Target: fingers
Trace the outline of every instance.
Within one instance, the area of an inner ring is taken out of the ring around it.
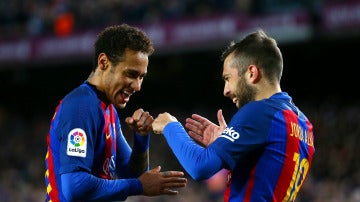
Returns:
[[[164,181],[164,186],[163,193],[169,195],[179,194],[178,193],[178,191],[174,190],[171,189],[176,188],[181,188],[186,186],[187,180],[188,179],[181,177],[185,174],[183,172],[173,171],[165,171],[167,172],[162,172],[163,177],[165,178]]]
[[[194,140],[198,142],[202,142],[203,138],[204,130],[205,130],[205,126],[201,123],[198,120],[197,122],[198,118],[200,117],[197,117],[199,115],[194,115],[191,117],[195,117],[197,119],[195,120],[191,118],[187,118],[186,120],[185,127],[188,131],[189,136],[193,138]]]
[[[175,195],[179,193],[178,191],[173,189],[175,189],[185,187],[187,183],[187,179],[182,176],[184,176],[184,172],[178,171],[166,171],[160,172],[161,168],[160,166],[156,166],[158,167],[152,169],[149,171],[144,173],[138,178],[142,184],[143,186],[143,194],[147,196],[166,195]]]
[[[175,188],[181,188],[186,187],[186,182],[178,183],[177,183],[171,182],[173,183],[169,183],[165,184],[166,189],[165,187],[162,192],[163,192],[163,194],[171,195],[175,195],[179,193],[177,190],[172,190]]]
[[[179,192],[175,190],[168,189],[164,189],[162,193],[162,194],[167,195],[175,195],[179,194]]]
[[[177,190],[172,190],[175,188],[181,188],[186,186],[187,180],[188,179],[184,178],[183,179],[184,173],[180,171],[165,171],[163,172],[158,172],[160,173],[163,178],[163,183],[162,185],[163,187],[161,191],[161,194],[168,195],[175,195],[179,193]],[[161,170],[159,169],[157,169],[159,171]],[[155,170],[155,169],[153,169],[151,170]],[[159,165],[158,168],[160,167]]]
[[[193,132],[194,131],[188,131],[189,136],[193,138],[196,142],[202,142],[203,138],[203,136],[201,134]]]
[[[217,117],[220,127],[220,128],[225,129],[227,126],[226,122],[222,113],[222,111],[220,108],[217,113]]]
[[[140,108],[141,109],[136,110],[131,117],[127,117],[125,120],[125,121],[130,127],[131,128],[136,131],[143,135],[145,135],[152,130],[152,123],[154,120],[150,113]]]
[[[192,114],[192,116],[191,117],[198,122],[200,122],[202,124],[206,123],[210,123],[210,121],[208,119],[197,114]]]
[[[201,134],[205,127],[203,126],[199,123],[193,120],[188,118],[187,120],[186,118],[185,129],[186,127],[189,131],[193,131],[192,132],[200,135]]]
[[[149,172],[156,173],[160,172],[161,168],[161,166],[157,166],[157,167],[150,170]]]
[[[173,187],[171,188],[178,187],[184,187],[186,184],[187,180],[188,179],[184,178],[183,179],[184,173],[180,171],[164,171],[166,172],[161,172],[162,176],[164,177],[165,187]]]
[[[152,124],[152,128],[154,133],[157,134],[161,134],[164,126],[163,126],[164,124],[162,123],[161,114],[159,114],[155,119]]]
[[[152,116],[150,115],[148,111],[144,111],[143,109],[139,109],[135,111],[132,117],[133,119],[136,123],[139,128],[142,127],[146,127],[150,125],[153,121],[154,120]]]
[[[168,123],[172,122],[176,122],[177,120],[176,118],[167,112],[163,112],[165,113],[160,113],[154,120],[152,123],[152,128],[155,134],[162,134],[165,127]]]
[[[200,127],[201,125],[201,123],[191,118],[186,118],[185,122],[186,120],[186,124],[188,124],[195,128],[196,127]]]
[[[202,132],[208,125],[213,124],[213,123],[206,118],[196,114],[192,114],[191,118],[187,118],[186,120],[186,124],[189,124],[190,129],[197,133]]]
[[[180,171],[164,171],[166,172],[162,172],[162,175],[165,177],[180,177],[184,176],[184,173]]]
[[[164,183],[165,187],[182,187],[186,185],[187,179],[182,177],[165,177],[164,179]]]

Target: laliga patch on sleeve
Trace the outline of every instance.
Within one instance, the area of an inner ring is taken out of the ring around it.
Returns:
[[[87,138],[86,134],[84,130],[80,128],[75,128],[70,131],[68,135],[67,146],[67,155],[69,156],[86,157],[87,142]]]

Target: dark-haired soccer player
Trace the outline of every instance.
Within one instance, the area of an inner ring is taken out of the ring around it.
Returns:
[[[46,171],[45,177],[47,190],[46,201],[58,202],[77,201],[112,201],[125,200],[128,196],[137,195],[153,196],[158,195],[174,195],[178,193],[174,188],[185,187],[186,179],[182,177],[184,172],[175,171],[160,172],[160,166],[149,171],[149,159],[148,155],[150,134],[153,117],[141,109],[136,110],[131,117],[127,117],[125,121],[134,132],[134,144],[131,149],[122,133],[120,122],[116,109],[124,108],[132,94],[140,90],[144,78],[147,73],[148,57],[154,50],[151,42],[144,32],[134,27],[124,24],[108,27],[99,34],[95,43],[94,67],[88,79],[78,87],[73,90],[62,99],[56,109],[47,138]]]
[[[224,95],[232,100],[239,109],[227,125],[220,109],[217,114],[219,125],[214,124],[207,119],[196,114],[186,120],[185,126],[189,131],[190,138],[183,127],[176,118],[167,113],[159,114],[152,124],[155,133],[163,133],[170,147],[188,173],[196,180],[207,179],[224,168],[229,170],[227,189],[224,193],[224,201],[251,201],[256,202],[267,201],[294,201],[309,172],[315,150],[314,146],[313,127],[308,119],[293,102],[291,97],[285,92],[281,92],[280,83],[283,67],[282,55],[275,40],[260,30],[246,36],[243,40],[231,44],[223,53],[223,71],[222,75],[225,82]],[[194,140],[202,145],[195,144]]]

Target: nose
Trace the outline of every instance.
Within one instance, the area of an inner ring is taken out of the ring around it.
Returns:
[[[223,95],[226,97],[228,97],[230,93],[230,91],[226,83],[224,86]]]
[[[141,90],[142,81],[143,81],[142,79],[138,78],[139,79],[134,79],[131,84],[131,88],[136,92]]]

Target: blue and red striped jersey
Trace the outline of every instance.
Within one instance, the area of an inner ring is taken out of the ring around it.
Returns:
[[[294,201],[309,172],[315,150],[314,145],[313,126],[305,115],[294,104],[290,96],[285,91],[274,95],[267,99],[250,102],[238,110],[220,136],[206,148],[202,148],[198,145],[191,142],[184,129],[177,122],[168,124],[164,129],[164,134],[170,146],[181,163],[194,179],[205,179],[223,168],[229,170],[227,188],[224,193],[224,201],[251,201],[255,202],[266,201]]]
[[[308,119],[292,102],[290,97],[285,93],[278,93],[267,99],[250,102],[239,110],[233,117],[231,121],[220,137],[211,146],[216,152],[226,163],[230,171],[228,187],[225,193],[225,201],[294,201],[298,192],[302,185],[308,173],[315,150],[314,146],[313,127]]]
[[[89,173],[93,176],[103,179],[114,179],[121,171],[117,170],[122,165],[126,165],[129,159],[132,151],[122,134],[121,127],[117,112],[112,104],[107,105],[99,99],[95,88],[86,82],[72,91],[61,100],[55,111],[47,138],[47,150],[45,162],[46,166],[45,180],[47,192],[46,201],[67,201],[64,197],[62,188],[61,175],[67,173],[75,172],[79,171]],[[122,177],[126,176],[126,173],[122,173]]]

